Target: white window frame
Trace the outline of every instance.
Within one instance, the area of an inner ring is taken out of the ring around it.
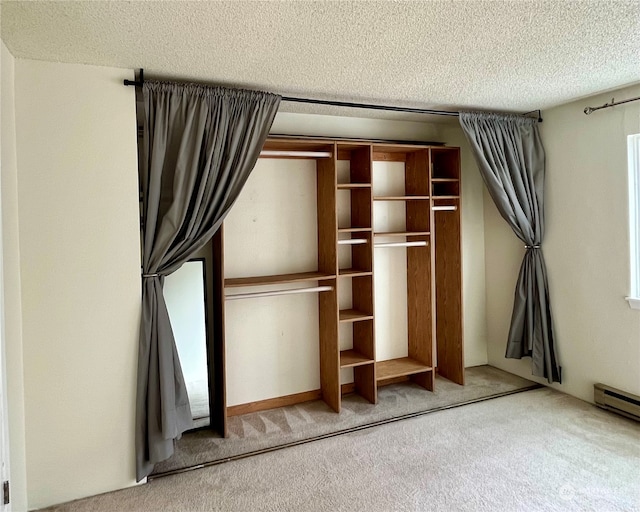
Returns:
[[[640,134],[628,135],[628,162],[629,218],[630,260],[630,293],[627,299],[631,308],[640,310]]]

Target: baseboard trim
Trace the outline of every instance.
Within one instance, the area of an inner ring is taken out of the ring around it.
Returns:
[[[315,390],[299,393],[258,401],[227,407],[227,414],[228,417],[267,410],[296,404],[311,401],[322,399],[322,395],[321,390]]]

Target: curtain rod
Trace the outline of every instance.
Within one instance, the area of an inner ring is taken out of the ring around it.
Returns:
[[[598,110],[612,107],[618,105],[624,104],[626,103],[640,100],[640,97],[637,97],[617,102],[612,98],[611,102],[598,107],[586,107],[583,112],[587,115],[589,115],[593,112]]]
[[[451,111],[424,109],[371,104],[323,100],[308,98],[289,97],[283,96],[280,101],[322,105],[364,109],[390,111],[398,112],[435,115],[450,116],[458,117],[460,112]],[[142,86],[144,82],[143,70],[141,67],[138,81],[124,80],[124,86]],[[542,122],[541,109],[531,111],[520,115],[525,116],[537,112],[538,118],[538,122]]]

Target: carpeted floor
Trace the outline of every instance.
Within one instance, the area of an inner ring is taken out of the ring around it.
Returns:
[[[399,418],[526,389],[536,386],[534,382],[486,365],[465,369],[465,387],[441,378],[437,379],[434,394],[414,384],[406,383],[386,386],[379,389],[378,404],[374,406],[356,394],[344,396],[341,414],[336,414],[322,400],[229,418],[229,438],[223,439],[210,431],[201,431],[186,434],[177,442],[175,456],[155,466],[154,476],[182,469],[293,444]]]
[[[640,511],[640,426],[636,423],[549,388],[540,388],[386,424],[218,465],[157,479],[145,485],[94,497],[47,509],[51,512],[162,511],[186,512],[205,511],[307,511],[328,512],[351,511],[510,511]]]

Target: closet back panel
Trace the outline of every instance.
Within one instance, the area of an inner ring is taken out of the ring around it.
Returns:
[[[225,278],[295,273],[318,270],[317,187],[316,160],[260,159],[224,224]],[[225,306],[227,406],[235,405],[298,393],[320,389],[319,332],[318,294],[299,294],[228,301]],[[235,288],[232,293],[265,291],[283,287]],[[291,284],[286,288],[305,287],[309,284]]]

